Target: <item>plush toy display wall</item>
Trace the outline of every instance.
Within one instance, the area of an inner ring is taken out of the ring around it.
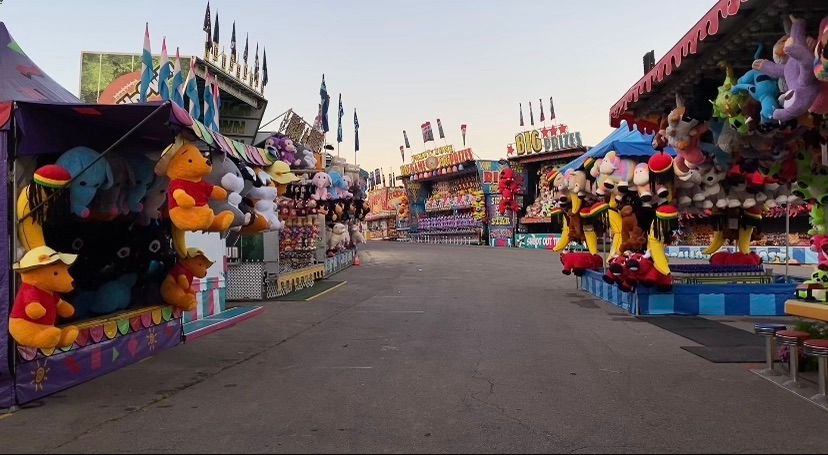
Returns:
[[[570,167],[555,176],[552,186],[565,227],[558,251],[571,250],[564,255],[565,271],[579,272],[587,268],[599,268],[586,257],[597,253],[596,239],[605,231],[612,239],[605,280],[628,290],[640,284],[669,289],[670,266],[664,253],[664,245],[672,240],[678,228],[679,215],[704,220],[711,228],[707,252],[714,266],[759,266],[762,260],[750,250],[751,240],[766,214],[809,202],[813,205],[814,233],[821,231],[823,204],[828,203],[828,162],[826,116],[823,94],[828,93],[828,83],[818,78],[813,66],[821,61],[814,39],[805,35],[806,23],[802,18],[791,17],[790,35],[781,38],[774,49],[774,61],[763,59],[764,48],[760,45],[751,69],[738,78],[729,64],[721,64],[722,84],[715,99],[710,100],[713,114],[707,118],[691,118],[683,98],[676,96],[674,108],[662,116],[661,129],[653,136],[651,153],[611,151],[602,156],[593,156],[574,169]],[[735,253],[718,251],[729,241],[737,248]],[[577,245],[588,252],[577,253]]]

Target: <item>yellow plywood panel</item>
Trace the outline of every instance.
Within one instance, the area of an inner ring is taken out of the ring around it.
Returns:
[[[828,322],[828,305],[820,303],[813,303],[795,300],[788,300],[785,304],[785,312],[790,315],[815,320],[824,321]]]

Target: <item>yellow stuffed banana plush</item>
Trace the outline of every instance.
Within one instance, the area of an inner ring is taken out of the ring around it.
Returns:
[[[704,254],[708,255],[712,254],[716,252],[724,245],[725,241],[725,236],[723,231],[715,231],[711,244],[704,252]]]
[[[648,248],[656,269],[661,273],[668,276],[671,273],[668,260],[666,256],[664,244],[655,236],[655,228],[650,230],[648,241]]]

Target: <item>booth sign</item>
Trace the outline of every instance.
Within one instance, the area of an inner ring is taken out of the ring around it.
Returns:
[[[583,146],[580,132],[575,132],[569,133],[565,126],[561,125],[560,127],[556,127],[531,130],[519,133],[515,137],[515,152],[519,156],[541,153],[547,153],[571,149]]]

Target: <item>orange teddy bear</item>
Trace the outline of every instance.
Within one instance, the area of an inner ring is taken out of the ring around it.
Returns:
[[[195,310],[197,303],[195,292],[192,288],[192,282],[195,277],[202,278],[206,277],[208,269],[214,264],[202,251],[196,248],[188,248],[185,255],[179,258],[178,262],[168,274],[161,286],[161,294],[164,301],[168,304],[186,311]]]
[[[69,347],[74,343],[80,331],[74,326],[61,328],[55,327],[58,317],[67,318],[74,316],[74,307],[60,297],[60,293],[68,293],[74,289],[74,282],[68,270],[70,265],[77,259],[77,255],[59,253],[47,246],[41,246],[31,249],[13,268],[21,277],[22,283],[17,292],[10,316],[9,325],[9,332],[19,345],[45,349]]]
[[[215,214],[208,204],[209,200],[226,200],[228,195],[225,189],[202,180],[212,172],[212,164],[208,152],[202,152],[193,143],[177,141],[165,151],[156,168],[156,173],[166,175],[170,180],[167,193],[170,218],[178,232],[174,233],[177,250],[181,256],[186,252],[183,231],[198,231],[221,232],[228,231],[234,220],[234,215],[230,210]]]

